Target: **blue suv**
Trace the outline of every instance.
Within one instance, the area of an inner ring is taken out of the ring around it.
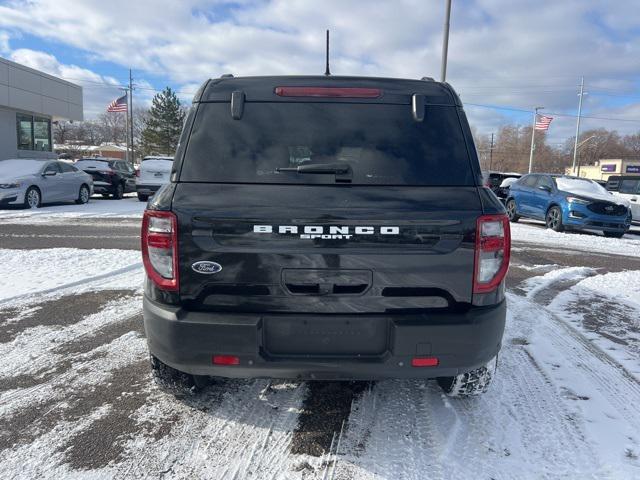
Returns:
[[[616,198],[601,186],[592,180],[576,177],[545,174],[527,174],[511,185],[506,207],[510,221],[517,222],[521,216],[545,221],[547,227],[559,232],[566,229],[585,230],[598,230],[603,232],[605,236],[620,238],[629,230],[631,222],[631,215],[628,203]]]

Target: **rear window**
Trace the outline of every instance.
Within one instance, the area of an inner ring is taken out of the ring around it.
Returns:
[[[455,107],[427,106],[424,122],[413,121],[410,105],[328,103],[276,102],[270,103],[246,103],[241,120],[234,120],[231,116],[229,103],[200,103],[188,145],[179,181],[194,182],[301,184],[333,184],[336,180],[334,174],[301,174],[293,172],[277,172],[278,168],[320,164],[349,164],[353,175],[351,184],[370,185],[475,185],[461,125]]]
[[[100,169],[105,170],[113,166],[114,161],[98,160],[80,160],[75,164],[77,168],[82,169],[94,169],[98,170]]]
[[[619,193],[630,194],[640,194],[640,179],[625,179],[620,182],[619,189]]]

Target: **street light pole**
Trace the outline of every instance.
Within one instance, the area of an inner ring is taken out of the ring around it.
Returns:
[[[532,169],[533,155],[535,147],[535,126],[537,118],[538,113],[538,109],[539,111],[545,107],[536,107],[534,110],[533,120],[532,127],[532,132],[530,152],[530,157],[529,162],[528,173],[532,173]]]
[[[441,82],[445,82],[446,78],[447,62],[448,51],[449,31],[450,24],[451,4],[451,0],[446,0],[446,5],[445,18],[443,38],[442,57],[441,64]]]
[[[491,135],[490,154],[490,158],[489,169],[490,171],[492,167],[492,163],[494,144],[494,133],[492,133]]]
[[[588,142],[593,139],[598,135],[592,135],[575,146],[574,153],[581,147]],[[581,162],[578,162],[578,170],[576,174],[575,170],[575,166],[572,172],[573,174],[579,177],[580,172]]]
[[[582,104],[584,92],[584,77],[581,77],[581,80],[579,98],[578,113],[577,118],[576,131],[573,156],[572,173],[575,174],[577,155],[578,143],[580,127],[581,114]]]

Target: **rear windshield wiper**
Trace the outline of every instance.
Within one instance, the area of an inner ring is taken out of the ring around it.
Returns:
[[[338,163],[332,164],[314,164],[300,165],[296,167],[280,167],[276,168],[276,172],[294,172],[300,174],[335,174],[336,178],[335,177],[336,182],[350,182],[352,178],[352,172],[351,168],[348,164]]]

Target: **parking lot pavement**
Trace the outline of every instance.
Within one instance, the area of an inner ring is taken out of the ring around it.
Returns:
[[[130,250],[140,250],[140,220],[127,218],[78,218],[61,222],[46,222],[30,224],[26,223],[3,223],[0,232],[0,249],[25,249],[58,248],[64,247],[86,249],[104,248]]]
[[[177,478],[254,479],[549,478],[635,478],[640,471],[640,383],[638,318],[640,314],[640,253],[627,256],[635,241],[610,239],[606,245],[582,235],[551,236],[531,235],[526,224],[515,231],[512,264],[507,283],[509,307],[507,327],[496,381],[484,397],[459,401],[443,396],[434,382],[401,381],[324,383],[257,380],[219,380],[199,394],[159,388],[150,375],[141,317],[142,270],[137,252],[129,250],[84,250],[98,235],[101,248],[138,248],[118,236],[133,235],[136,220],[72,219],[22,230],[14,223],[8,233],[50,235],[49,246],[59,246],[53,235],[74,232],[61,249],[41,250],[44,240],[33,240],[0,245],[0,259],[13,270],[24,264],[21,282],[2,278],[0,303],[0,478]]]

